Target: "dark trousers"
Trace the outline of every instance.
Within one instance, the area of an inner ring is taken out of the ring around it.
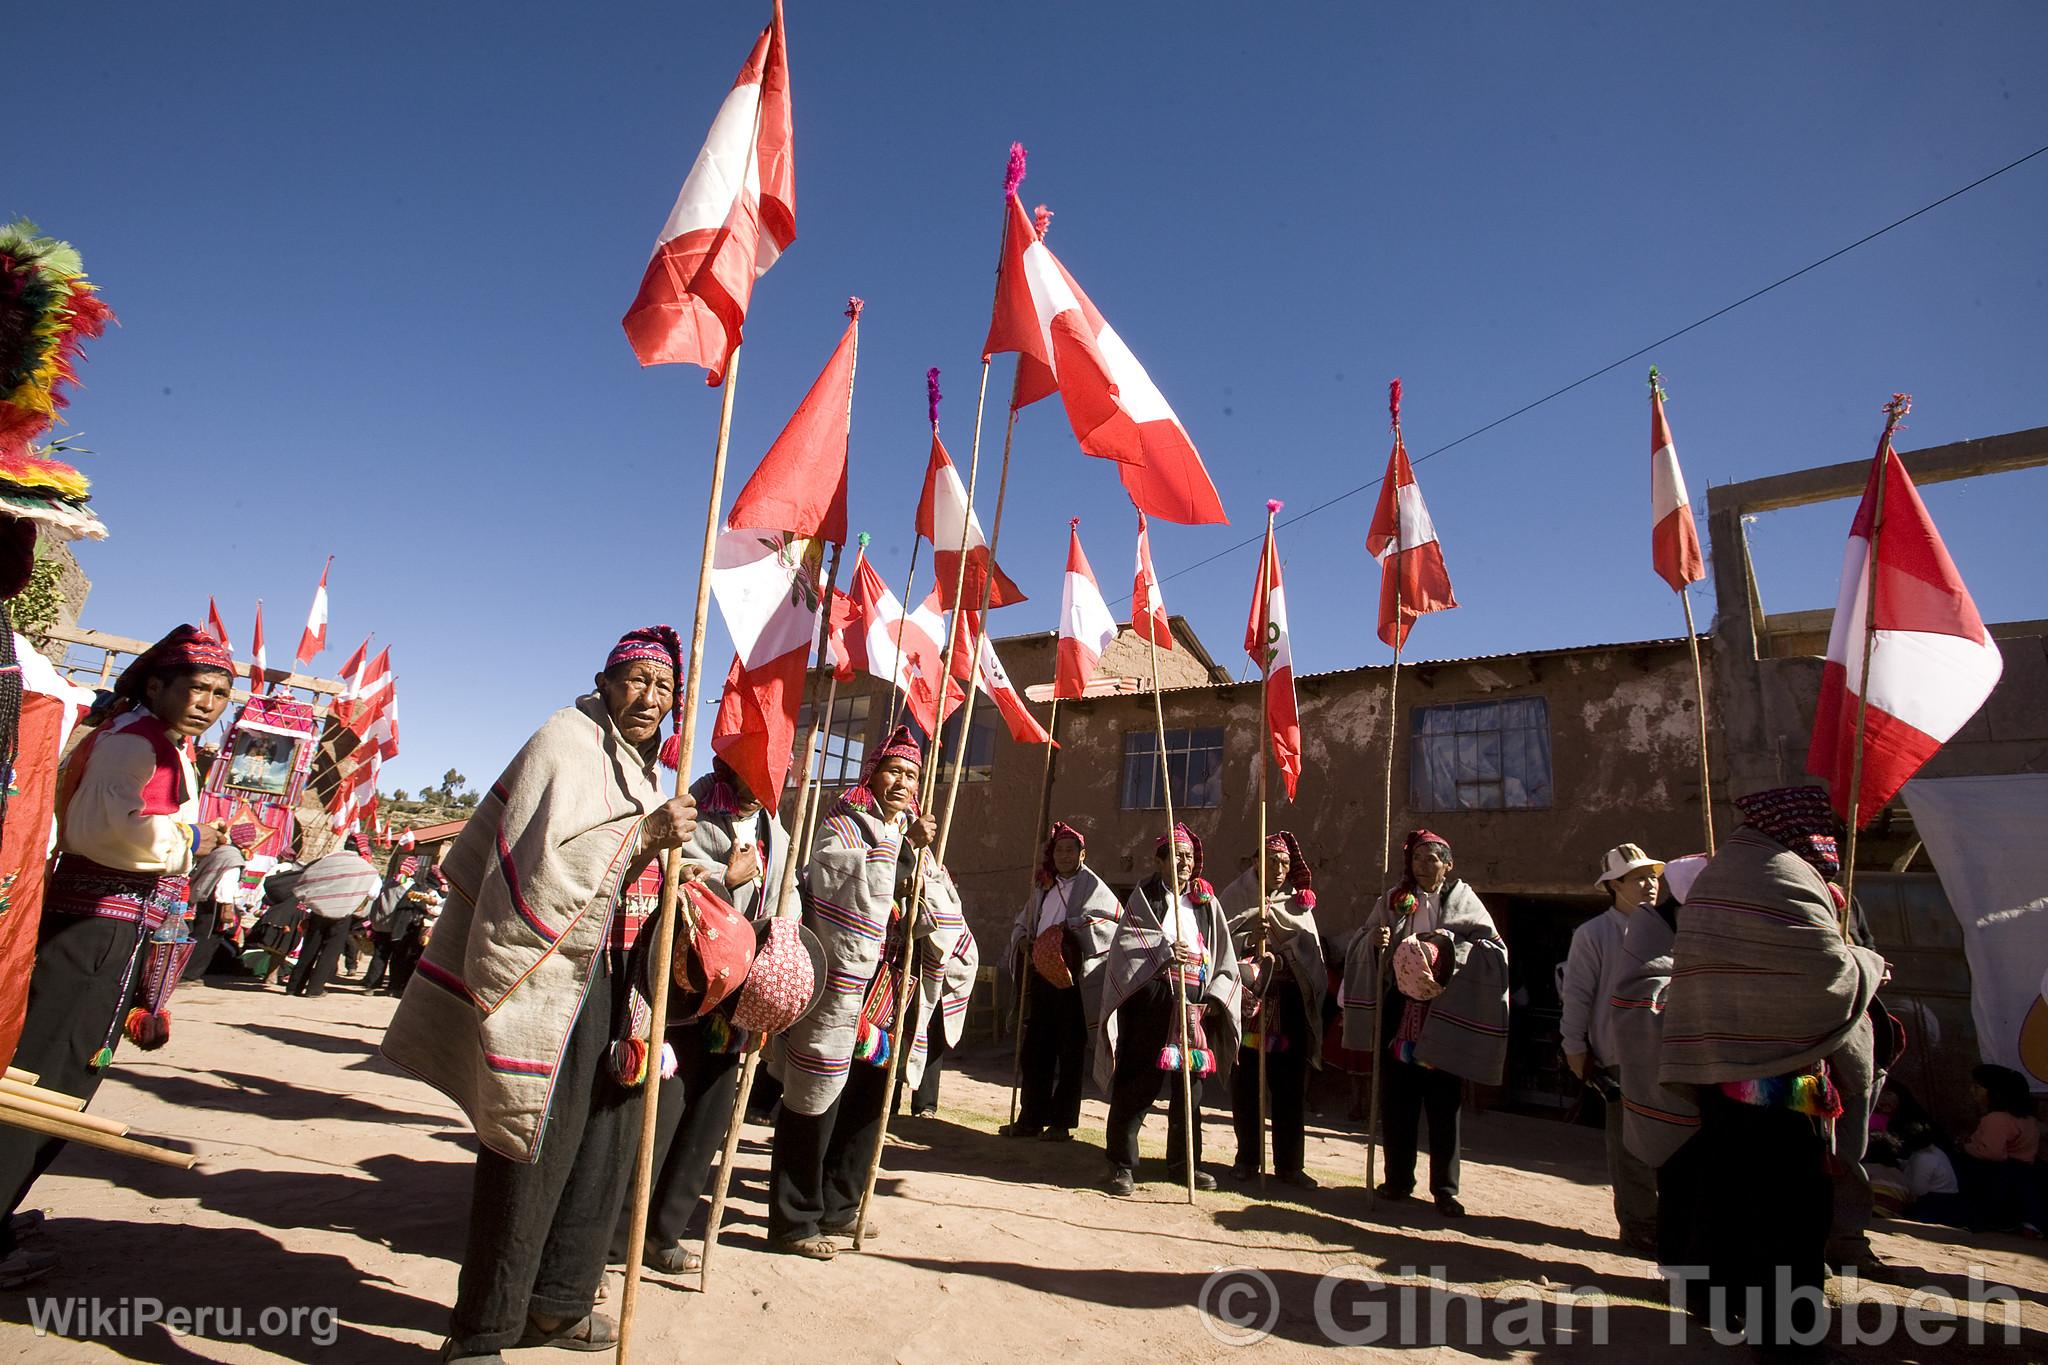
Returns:
[[[944,1061],[951,1049],[944,1032],[941,1013],[935,1009],[930,1018],[924,1022],[926,1047],[924,1068],[912,1098],[913,1114],[936,1110]],[[905,1079],[899,1076],[897,1088],[892,1100],[891,1113],[900,1113]],[[907,1029],[908,1036],[914,1036],[917,1022],[913,1016]],[[914,1012],[919,1006],[914,999],[910,1005]]]
[[[1827,1276],[1826,1249],[1832,1220],[1833,1186],[1826,1166],[1827,1142],[1815,1120],[1788,1110],[1741,1104],[1710,1086],[1700,1088],[1701,1128],[1688,1147],[1697,1147],[1701,1194],[1696,1209],[1700,1248],[1706,1254],[1707,1287],[1723,1291],[1729,1308],[1745,1314],[1749,1331],[1766,1344],[1784,1344],[1788,1331],[1810,1331],[1817,1305],[1781,1301],[1777,1288],[1780,1269],[1787,1271],[1789,1287],[1821,1289]]]
[[[390,982],[386,988],[389,994],[396,996],[402,995],[414,973],[423,954],[425,945],[415,936],[394,940],[391,962]]]
[[[195,946],[180,976],[181,981],[199,980],[212,968],[217,950],[223,939],[220,929],[222,920],[221,907],[213,902],[200,906],[193,920],[191,932]]]
[[[1384,1115],[1385,1183],[1403,1192],[1414,1188],[1420,1126],[1426,1116],[1428,1126],[1431,1193],[1440,1196],[1456,1196],[1460,1179],[1460,1148],[1459,1131],[1463,1084],[1460,1076],[1394,1059],[1383,1051],[1380,1059],[1385,1067],[1383,1102]]]
[[[677,1055],[678,1072],[659,1087],[653,1167],[654,1179],[645,1241],[649,1247],[664,1248],[681,1243],[707,1186],[714,1157],[720,1154],[736,1098],[741,1054],[711,1052],[705,1045],[705,1029],[694,1026],[669,1031],[670,1042]],[[631,1209],[623,1198],[612,1242],[613,1260],[628,1259]]]
[[[1305,1106],[1310,1040],[1306,1012],[1298,989],[1290,978],[1275,982],[1267,998],[1265,1011],[1284,1045],[1267,1053],[1266,1062],[1275,1174],[1298,1174],[1303,1168],[1305,1144]],[[1259,1095],[1260,1065],[1257,1047],[1241,1047],[1232,1079],[1233,1120],[1237,1142],[1236,1170],[1256,1171],[1261,1136]]]
[[[1060,988],[1032,969],[1027,972],[1027,1015],[1022,1043],[1019,1126],[1028,1129],[1072,1129],[1078,1126],[1083,1096],[1089,1035],[1080,987]]]
[[[1187,1169],[1185,1109],[1179,1072],[1159,1068],[1161,1050],[1180,1039],[1175,1017],[1176,993],[1161,971],[1117,1010],[1118,1029],[1106,1139],[1109,1164],[1136,1173],[1139,1165],[1139,1132],[1163,1087],[1168,1095],[1167,1163],[1170,1179],[1184,1179]],[[1193,1077],[1193,1156],[1198,1168],[1202,1150],[1201,1113],[1202,1077]]]
[[[814,1237],[824,1228],[849,1229],[857,1217],[868,1168],[880,1140],[888,1091],[886,1068],[855,1060],[840,1094],[820,1116],[799,1115],[785,1103],[777,1119],[770,1173],[769,1233],[772,1240],[787,1241]]]
[[[372,946],[372,960],[360,983],[366,993],[376,990],[384,981],[394,953],[394,946],[389,933],[373,932],[371,936]]]
[[[298,961],[287,986],[287,994],[303,996],[318,996],[324,993],[333,976],[338,958],[349,933],[349,919],[308,915]]]
[[[138,983],[126,979],[142,938],[137,925],[110,919],[50,914],[40,921],[35,964],[30,979],[25,1022],[12,1065],[39,1074],[38,1085],[89,1101],[107,1072],[91,1067],[91,1060],[113,1033],[113,1046],[121,1039],[116,1024],[138,995]],[[0,1189],[8,1194],[7,1214],[18,1209],[32,1186],[65,1147],[65,1141],[10,1126],[0,1127]],[[0,1255],[12,1250],[13,1238],[0,1219]]]
[[[520,1163],[480,1146],[467,1239],[449,1333],[458,1354],[482,1354],[511,1347],[524,1331],[530,1314],[575,1320],[590,1312],[603,1274],[606,1250],[630,1168],[628,1164],[640,1123],[642,1091],[618,1086],[605,1063],[618,1001],[607,953],[600,953],[590,989],[570,1030],[536,1162]]]

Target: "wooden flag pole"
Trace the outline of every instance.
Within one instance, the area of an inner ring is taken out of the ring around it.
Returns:
[[[892,685],[888,717],[883,732],[885,736],[894,732],[902,706],[906,699],[903,689],[895,679],[901,675],[902,645],[900,630],[896,642],[897,654],[896,665],[892,672]],[[915,609],[912,598],[918,557],[922,543],[922,537],[913,532],[909,570],[906,575],[904,594],[900,604],[906,616]]]
[[[679,896],[680,848],[673,845],[662,854],[662,888],[656,916],[642,930],[654,930],[649,963],[650,999],[649,1056],[645,1079],[638,1150],[632,1176],[627,1245],[629,1249],[620,1307],[617,1360],[628,1360],[643,1262],[642,1251],[649,1212],[654,1148],[658,1123],[657,1101],[660,1084],[659,1048],[665,1036],[674,943],[679,912],[688,915]],[[686,660],[678,757],[673,786],[674,795],[682,795],[697,733],[703,656],[710,598],[711,575],[719,529],[741,346],[735,346],[728,357],[713,463],[688,656]]]
[[[1886,492],[1892,437],[1901,418],[1911,410],[1911,395],[1896,392],[1886,406],[1887,421],[1880,441],[1863,610],[1865,622],[1861,671],[1858,688],[1857,717],[1847,809],[1846,845],[1842,862],[1844,900],[1841,916],[1842,936],[1848,937],[1852,911],[1860,811],[1861,779],[1864,759],[1870,671],[1876,636],[1876,603],[1879,557],[1879,541],[1884,521]]]
[[[1261,642],[1261,699],[1260,724],[1262,731],[1257,778],[1258,840],[1255,868],[1259,901],[1258,950],[1263,970],[1270,945],[1270,926],[1268,910],[1268,825],[1269,771],[1272,735],[1270,721],[1270,667],[1273,649],[1268,607],[1272,587],[1267,570],[1271,560],[1264,554],[1257,584],[1261,595],[1257,608],[1267,625],[1267,638]],[[1266,1192],[1268,1135],[1270,1121],[1268,1035],[1271,1020],[1267,1010],[1269,975],[1262,972],[1259,994],[1259,1027],[1258,1080],[1259,1118],[1258,1174],[1260,1193]],[[1278,502],[1268,502],[1267,550],[1271,552]]]
[[[755,1038],[746,1049],[714,1185],[700,1260],[699,1292],[708,1292],[710,1267],[719,1238],[733,1167],[764,1039]],[[820,727],[821,715],[816,708],[801,751],[805,758],[793,822],[801,828],[822,800],[822,780],[810,759]],[[799,857],[793,840],[780,868],[773,916],[780,919],[796,915],[795,890]],[[825,657],[830,630],[832,596],[836,586],[842,546],[835,543],[821,606],[819,629],[812,646],[812,659]],[[849,382],[846,411],[847,453],[849,460],[852,407],[858,360],[860,299],[850,297],[846,314],[854,324],[849,359]],[[637,1262],[641,1243],[637,1238],[628,1244]],[[870,538],[862,532],[858,551],[863,554]],[[832,692],[829,688],[826,713],[829,717]],[[770,798],[755,794],[765,804]]]
[[[1385,1054],[1381,1044],[1382,1013],[1387,986],[1387,966],[1391,956],[1391,941],[1385,951],[1369,939],[1365,947],[1373,954],[1375,981],[1374,1003],[1371,1014],[1371,1053],[1373,1061],[1368,1122],[1366,1169],[1369,1208],[1376,1206],[1376,1150],[1382,1099]],[[1390,680],[1388,711],[1389,728],[1383,790],[1383,836],[1380,880],[1384,898],[1390,871],[1392,807],[1392,780],[1398,736],[1398,679],[1405,632],[1402,628],[1400,580],[1397,573],[1394,582],[1394,621],[1396,632],[1395,655]],[[1390,563],[1384,572],[1396,572]]]
[[[1024,1030],[1026,1025],[1026,993],[1031,965],[1031,955],[1037,932],[1035,921],[1028,920],[1019,963],[1012,1078],[1009,1109],[1009,1122],[1014,1125],[1017,1120]],[[1050,819],[1049,812],[1055,743],[1049,743],[1046,748],[1039,795],[1038,843],[1034,848],[1041,848],[1049,837]],[[1056,743],[1059,697],[1055,694],[1047,729],[1049,735]],[[1030,888],[1035,886],[1037,864],[1030,864],[1027,874],[1027,906],[1031,905]]]
[[[1681,588],[1679,594],[1684,610],[1687,637],[1695,679],[1699,737],[1699,771],[1704,833],[1707,853],[1712,856],[1716,850],[1713,816],[1713,805],[1708,748],[1708,724],[1706,716],[1706,696],[1698,641],[1689,592]]]
[[[1179,937],[1177,932],[1168,935],[1166,968],[1174,983],[1181,1096],[1183,1101],[1183,1134],[1187,1203],[1194,1204],[1196,1162],[1194,1146],[1195,1117],[1193,1108],[1191,1047],[1187,1026],[1188,1011],[1184,978],[1178,958]],[[1148,642],[1162,793],[1167,825],[1166,862],[1169,892],[1172,898],[1169,909],[1177,928],[1182,904],[1182,891],[1174,849],[1175,828],[1162,701],[1159,690],[1158,645],[1148,626]],[[1138,610],[1149,614],[1149,604],[1138,603]]]
[[[882,1123],[869,1164],[854,1227],[852,1250],[860,1251],[867,1227],[867,1215],[878,1175],[908,1044],[903,1035],[910,998],[918,982],[916,928],[922,905],[926,857],[919,856],[913,871],[910,903],[905,910],[903,978],[896,1002]],[[978,459],[990,365],[986,356],[982,361],[974,439],[972,444],[954,599],[956,605],[947,625],[947,641],[942,654],[937,709],[938,733],[931,736],[925,770],[921,775],[924,792],[919,811],[928,810],[935,794],[945,721],[945,698],[951,682],[961,596],[964,591],[968,545],[978,473]],[[967,756],[968,724],[971,719],[974,688],[966,688],[953,784],[954,791]],[[943,867],[948,829],[945,818],[938,825],[935,853],[929,858]],[[921,1018],[917,1026],[928,1029],[930,1021]]]

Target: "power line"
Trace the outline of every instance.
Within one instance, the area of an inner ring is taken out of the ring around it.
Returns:
[[[1632,352],[1412,460],[1418,464],[1449,451],[1562,396],[1701,327],[1857,249],[2048,152],[2046,144],[1880,228]],[[1377,477],[1276,523],[1288,527],[1381,485],[1384,477]],[[1263,533],[1225,547],[1188,565],[1160,576],[1162,582],[1187,574],[1238,551],[1263,543]],[[1128,593],[1115,601],[1130,601]]]

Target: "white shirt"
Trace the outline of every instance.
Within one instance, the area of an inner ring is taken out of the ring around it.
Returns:
[[[1074,880],[1074,876],[1058,876],[1053,887],[1047,889],[1041,898],[1036,928],[1036,934],[1043,934],[1048,929],[1065,924]]]
[[[1939,1148],[1930,1145],[1915,1152],[1907,1158],[1904,1167],[1906,1181],[1911,1197],[1916,1199],[1927,1194],[1959,1194],[1959,1187],[1952,1163],[1946,1153]]]
[[[1167,912],[1161,927],[1169,940],[1203,953],[1207,950],[1200,926],[1200,917],[1192,901],[1184,893]]]

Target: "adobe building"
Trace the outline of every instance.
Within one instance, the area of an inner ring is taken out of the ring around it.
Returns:
[[[1509,942],[1516,1002],[1507,1095],[1518,1103],[1563,1109],[1579,1094],[1555,1047],[1560,1010],[1554,976],[1575,927],[1607,904],[1592,884],[1603,851],[1626,840],[1672,855],[1705,846],[1697,776],[1699,729],[1691,653],[1682,638],[1404,664],[1398,679],[1403,741],[1393,771],[1393,859],[1406,829],[1427,826],[1451,840],[1461,873],[1491,908]],[[1127,629],[1109,647],[1088,698],[1047,705],[1057,640],[1051,632],[998,639],[1003,665],[1061,744],[1052,761],[1051,812],[1086,832],[1089,862],[1122,896],[1152,871],[1152,847],[1165,828],[1147,647]],[[1315,870],[1319,925],[1334,939],[1358,927],[1380,889],[1390,667],[1376,665],[1297,678],[1306,763],[1296,803],[1285,803],[1274,772],[1271,824],[1296,831]],[[1235,682],[1211,660],[1182,618],[1173,619],[1177,649],[1161,655],[1161,688],[1174,812],[1204,839],[1207,875],[1220,889],[1252,863],[1257,835],[1256,766],[1264,738],[1259,681]],[[986,965],[1000,962],[1040,852],[1045,749],[1014,744],[985,698],[971,721],[962,792],[947,854]],[[889,719],[890,688],[867,677],[842,685],[824,758],[827,782],[851,782]]]

